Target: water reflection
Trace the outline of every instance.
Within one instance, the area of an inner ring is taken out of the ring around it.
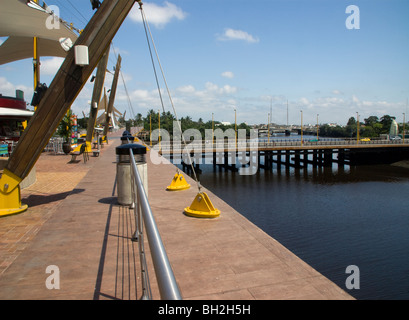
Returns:
[[[409,236],[408,200],[409,188],[409,169],[387,165],[344,167],[335,164],[330,168],[308,167],[299,169],[282,167],[280,171],[275,164],[272,171],[261,170],[254,175],[242,176],[237,173],[216,169],[211,165],[202,165],[199,179],[202,184],[305,261],[358,299],[409,299]],[[361,275],[361,285],[359,290],[346,290],[345,281],[348,276],[345,272],[348,265],[358,265]]]

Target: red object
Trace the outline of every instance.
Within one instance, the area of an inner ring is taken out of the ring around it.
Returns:
[[[26,102],[23,100],[22,100],[15,98],[10,97],[0,96],[0,107],[9,108],[15,109],[26,110]]]

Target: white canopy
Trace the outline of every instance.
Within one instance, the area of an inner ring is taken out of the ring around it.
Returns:
[[[102,110],[104,111],[97,119],[96,123],[99,124],[105,124],[106,120],[106,116],[108,104],[108,99],[105,92],[98,106],[98,111]],[[117,118],[122,116],[122,113],[119,111],[114,107],[113,106],[113,111],[111,115],[111,120],[113,123],[113,125],[116,129],[117,127],[117,123],[116,125],[117,119]]]
[[[9,37],[0,47],[0,65],[8,63],[15,61],[29,58],[33,58],[33,38],[27,37]],[[51,40],[39,38],[38,41],[38,54],[41,56],[48,56],[65,57],[67,52],[62,48],[59,42]]]
[[[32,115],[33,117],[34,112],[32,111],[17,109],[0,107],[0,117],[13,117],[26,118],[30,118]]]
[[[33,55],[33,37],[39,37],[39,52],[40,56],[56,56],[65,57],[66,53],[60,44],[60,42],[70,39],[73,44],[77,40],[77,35],[62,23],[59,23],[58,28],[51,28],[58,25],[52,23],[52,17],[50,13],[32,1],[24,0],[0,0],[0,37],[9,37],[0,47],[0,65],[9,62],[32,57]]]

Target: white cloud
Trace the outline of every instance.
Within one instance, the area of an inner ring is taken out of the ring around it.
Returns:
[[[54,76],[57,72],[59,69],[61,65],[64,60],[64,58],[56,57],[52,57],[54,58],[47,59],[43,59],[41,62],[41,73],[45,75],[50,75]]]
[[[300,99],[300,103],[303,105],[308,106],[310,103],[308,99],[304,97]]]
[[[360,103],[360,100],[358,98],[358,96],[357,98],[354,94],[352,97],[352,102],[358,104]]]
[[[11,83],[5,78],[4,77],[0,77],[0,91],[3,95],[8,96],[10,96],[14,94],[15,92],[15,86]]]
[[[165,1],[163,6],[158,5],[154,3],[144,3],[143,7],[148,23],[154,25],[159,28],[163,27],[173,19],[180,20],[184,20],[187,15],[188,14],[174,4],[169,2]],[[138,6],[135,6],[130,14],[130,18],[135,22],[142,23],[141,13]]]
[[[241,30],[237,30],[229,28],[227,28],[222,35],[218,35],[217,39],[221,41],[238,40],[240,40],[251,43],[255,43],[259,42],[259,39],[246,32]]]
[[[221,74],[221,75],[226,78],[234,78],[234,73],[230,71],[226,71]]]
[[[18,90],[22,90],[24,93],[25,100],[30,102],[33,94],[33,88],[28,87],[24,85],[15,85],[7,80],[5,77],[0,77],[0,93],[5,96],[15,97],[16,92],[17,88]]]
[[[190,85],[185,85],[187,86],[184,86],[177,88],[177,91],[181,93],[194,93],[196,90],[194,86]]]
[[[237,88],[229,85],[225,85],[222,87],[217,86],[217,85],[210,82],[208,82],[205,84],[206,90],[210,93],[214,93],[220,95],[232,94],[237,92]]]

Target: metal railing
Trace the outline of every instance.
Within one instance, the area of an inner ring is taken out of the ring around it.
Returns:
[[[237,145],[233,138],[228,143],[222,140],[213,142],[209,141],[189,141],[186,146],[182,145],[180,142],[175,146],[172,141],[162,141],[154,145],[154,147],[161,152],[165,152],[186,150],[187,148],[193,152],[194,149],[201,150],[217,150],[221,151],[225,150],[233,151],[237,148],[250,148],[255,143],[258,148],[278,147],[307,146],[355,146],[357,145],[361,147],[378,145],[383,146],[400,145],[404,146],[408,143],[403,140],[390,140],[382,139],[360,140],[345,138],[347,139],[327,138],[319,138],[319,140],[310,138],[308,139],[296,139],[279,139],[267,141],[263,141],[249,142],[249,140],[243,140],[237,139]]]
[[[133,153],[132,149],[130,149],[131,179],[131,186],[133,186],[133,197],[135,218],[136,226],[135,237],[138,241],[141,261],[142,283],[142,288],[143,292],[142,299],[152,299],[144,247],[144,224],[151,254],[153,264],[156,276],[161,299],[166,300],[181,300],[182,298],[172,269],[158,229],[140,176]]]

